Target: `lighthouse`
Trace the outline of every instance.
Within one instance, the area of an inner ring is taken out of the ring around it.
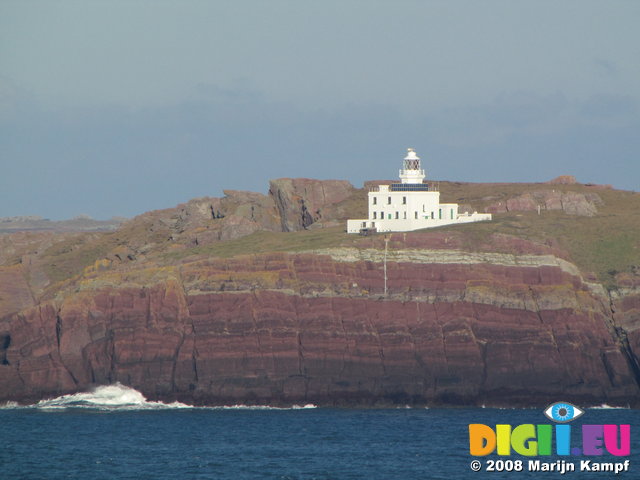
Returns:
[[[426,176],[423,169],[421,169],[420,159],[417,155],[413,148],[408,148],[407,156],[404,159],[403,166],[404,168],[400,170],[399,176],[402,184],[422,184]]]
[[[491,214],[477,213],[459,213],[457,203],[440,203],[440,193],[436,187],[425,180],[426,176],[421,164],[421,159],[413,148],[409,148],[399,171],[400,182],[372,187],[368,193],[368,219],[353,219],[347,221],[347,233],[380,232],[403,232],[446,225],[491,220]]]

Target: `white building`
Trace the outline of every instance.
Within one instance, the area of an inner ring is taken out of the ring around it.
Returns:
[[[368,194],[368,218],[347,220],[347,233],[359,233],[364,229],[374,229],[378,232],[401,232],[461,223],[491,220],[491,214],[473,213],[458,213],[458,204],[452,203],[440,204],[440,192],[431,184],[425,183],[425,172],[421,168],[420,159],[410,147],[399,175],[401,182],[388,185],[381,185],[371,188]]]

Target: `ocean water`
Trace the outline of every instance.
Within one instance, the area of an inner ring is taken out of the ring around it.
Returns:
[[[194,408],[178,403],[149,402],[138,392],[116,384],[91,393],[66,396],[25,407],[9,404],[0,408],[1,441],[0,458],[0,479],[154,479],[270,479],[275,480],[302,479],[437,479],[586,478],[595,479],[616,477],[610,472],[528,472],[526,466],[527,456],[481,457],[483,471],[473,472],[469,464],[477,458],[469,455],[468,423],[497,424],[550,423],[539,409],[488,409],[474,408],[452,409],[339,409],[315,408],[311,405],[282,409],[263,407]],[[571,424],[625,424],[631,424],[631,457],[587,457],[598,462],[619,462],[630,459],[629,471],[620,473],[619,478],[640,479],[640,446],[638,439],[640,412],[632,409],[591,409]],[[485,471],[488,460],[524,460],[524,471]],[[562,457],[578,465],[581,457]],[[558,457],[535,457],[553,463]]]

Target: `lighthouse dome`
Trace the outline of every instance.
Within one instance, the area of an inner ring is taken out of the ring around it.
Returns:
[[[417,156],[417,155],[413,148],[408,148],[407,156],[403,159],[408,160],[418,160],[421,158]]]

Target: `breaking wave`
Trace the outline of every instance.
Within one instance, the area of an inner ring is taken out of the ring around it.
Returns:
[[[41,409],[54,409],[83,408],[103,410],[147,410],[160,409],[193,408],[188,405],[179,402],[175,402],[168,404],[163,402],[149,401],[139,392],[132,388],[117,383],[112,385],[96,387],[93,391],[84,393],[78,393],[65,395],[51,399],[42,400],[30,407]]]
[[[185,409],[243,410],[291,410],[316,408],[316,405],[309,404],[301,406],[295,405],[288,407],[275,407],[263,405],[252,406],[248,405],[238,405],[214,407],[197,407],[178,402],[167,403],[147,400],[141,392],[118,383],[110,385],[97,387],[92,391],[65,395],[50,399],[40,400],[37,404],[22,406],[15,402],[8,402],[4,405],[0,405],[0,409],[30,409],[53,410],[76,409],[89,409],[105,411],[142,410]]]

